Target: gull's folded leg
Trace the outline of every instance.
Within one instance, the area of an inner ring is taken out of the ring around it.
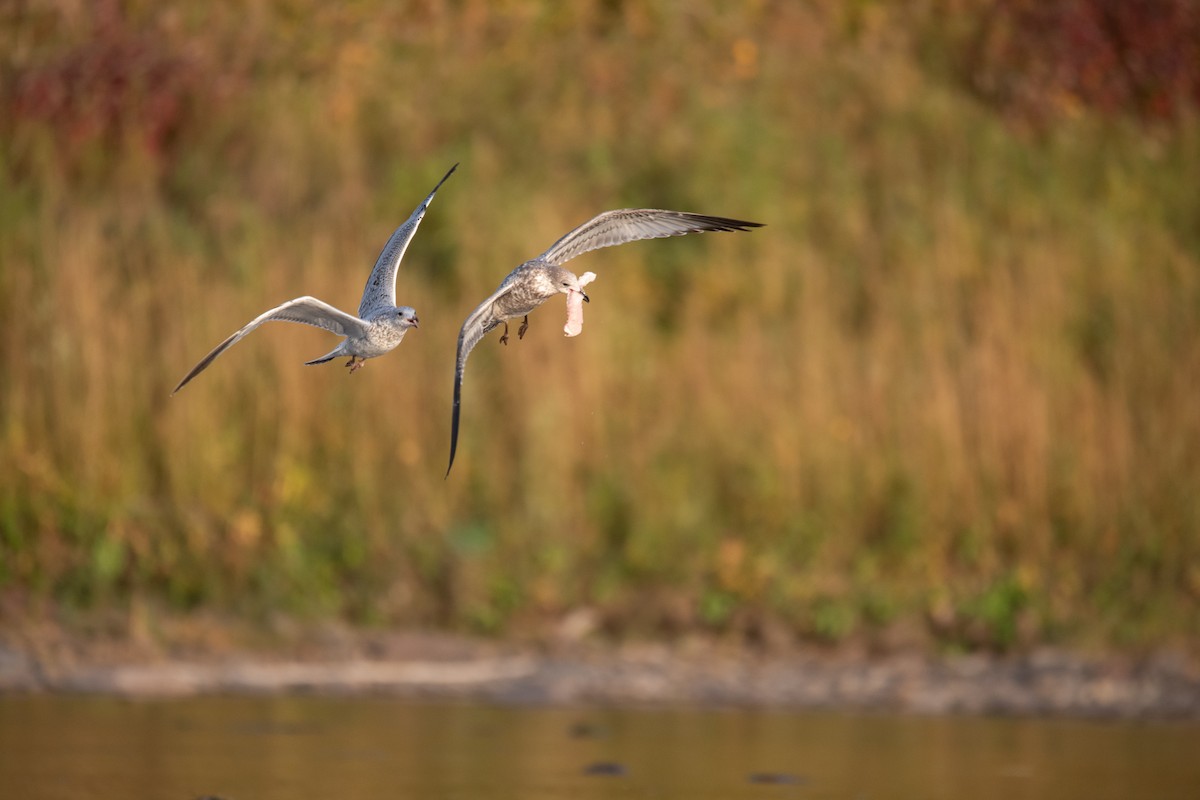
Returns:
[[[504,326],[504,332],[499,340],[502,345],[507,345],[508,341],[508,326],[506,321],[502,322]]]
[[[352,361],[350,367],[350,373],[353,373],[364,366],[366,362],[366,358],[358,358],[357,361]]]
[[[522,323],[518,330],[518,338],[522,340],[524,335],[528,329],[529,325],[528,320],[528,315],[525,315]]]

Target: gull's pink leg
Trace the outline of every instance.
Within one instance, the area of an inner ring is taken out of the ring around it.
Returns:
[[[518,330],[518,338],[522,339],[527,330],[529,326],[528,319],[528,315],[525,315],[522,323]]]

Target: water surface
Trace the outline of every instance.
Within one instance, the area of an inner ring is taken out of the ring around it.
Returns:
[[[87,696],[0,696],[0,796],[25,800],[74,800],[78,798],[222,798],[226,800],[365,800],[369,798],[576,800],[595,798],[726,798],[824,798],[1019,799],[1194,798],[1200,782],[1200,724],[713,710],[510,707],[460,703],[423,703],[389,697],[209,697],[180,700],[128,700]]]

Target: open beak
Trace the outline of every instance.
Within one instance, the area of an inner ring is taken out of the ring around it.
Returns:
[[[419,319],[415,316],[414,316],[411,321],[412,327],[417,328],[419,328]]]
[[[590,303],[590,299],[588,295],[580,290],[580,293],[582,296],[584,302],[586,302]]]

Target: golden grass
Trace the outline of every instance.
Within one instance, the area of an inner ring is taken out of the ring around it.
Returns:
[[[137,135],[150,101],[128,94],[120,134],[65,145],[53,123],[28,118],[6,124],[0,231],[0,586],[71,603],[120,603],[130,596],[256,612],[271,608],[381,622],[516,631],[591,605],[614,630],[675,632],[696,627],[751,633],[766,624],[830,639],[915,620],[945,642],[973,646],[1052,640],[1142,644],[1196,635],[1200,589],[1200,256],[1196,122],[1154,132],[1081,116],[1036,137],[1013,130],[913,59],[911,37],[925,19],[875,8],[853,19],[835,5],[611,4],[429,3],[399,13],[364,4],[343,8],[128,11],[126,35],[152,33],[205,77],[187,88],[188,115],[164,154],[148,154]],[[576,266],[599,273],[582,338],[563,341],[561,306],[539,309],[524,342],[480,344],[467,375],[459,463],[444,481],[455,336],[463,317],[514,266],[596,212],[625,205],[674,207],[768,222],[764,230],[632,245],[583,257]],[[452,162],[464,164],[436,199],[400,271],[399,293],[423,321],[398,350],[348,379],[341,366],[302,367],[334,343],[326,333],[269,325],[233,349],[175,398],[166,396],[179,377],[216,342],[267,307],[306,292],[352,311],[379,246]],[[25,73],[82,45],[82,22],[12,59]],[[7,19],[8,35],[29,34],[29,20]]]

